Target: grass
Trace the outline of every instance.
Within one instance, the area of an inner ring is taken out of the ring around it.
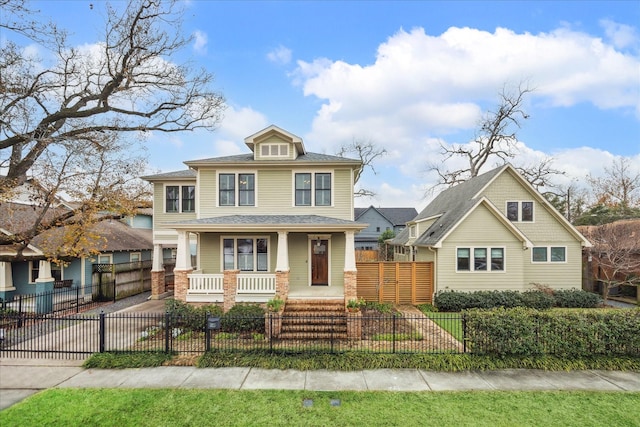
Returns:
[[[433,311],[423,311],[424,314],[440,327],[446,331],[450,334],[457,340],[462,343],[463,338],[463,334],[462,321],[460,317],[460,313],[432,312]]]
[[[640,393],[567,392],[327,392],[272,390],[249,391],[217,390],[132,389],[51,389],[35,395],[1,412],[0,423],[3,427],[32,425],[75,426],[95,425],[106,426],[182,426],[205,425],[230,426],[334,426],[368,425],[373,426],[541,426],[637,426],[640,422]],[[302,402],[312,402],[309,407]]]

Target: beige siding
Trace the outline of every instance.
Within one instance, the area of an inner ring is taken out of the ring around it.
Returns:
[[[169,229],[170,227],[164,224],[172,222],[195,219],[196,217],[196,213],[165,213],[165,186],[169,186],[174,185],[178,186],[189,185],[196,185],[195,181],[191,182],[187,182],[183,181],[175,182],[168,181],[168,182],[154,184],[153,209],[154,214],[153,217],[153,226],[155,230]],[[198,199],[196,195],[196,203],[198,203]]]
[[[330,264],[331,272],[331,286],[335,287],[339,287],[343,286],[344,282],[345,247],[345,243],[346,241],[344,233],[333,233],[331,239],[331,266]]]
[[[197,193],[198,209],[197,209],[199,218],[205,218],[213,216],[216,206],[217,178],[216,169],[200,169],[198,173],[198,186]]]
[[[275,160],[290,159],[294,159],[295,151],[295,146],[289,142],[277,136],[273,135],[266,139],[259,142],[255,144],[254,155],[255,160]],[[262,156],[261,148],[259,147],[263,144],[279,144],[277,145],[284,144],[288,145],[288,156],[275,158],[272,156]]]
[[[199,204],[198,213],[200,218],[230,215],[317,215],[343,219],[353,220],[351,169],[315,168],[300,168],[293,171],[289,169],[274,169],[270,168],[250,169],[221,168],[216,170],[212,169],[203,169],[199,171],[199,185],[197,199]],[[294,206],[294,172],[328,172],[333,174],[332,206],[312,206],[306,207]],[[216,207],[218,189],[216,183],[217,173],[236,173],[245,172],[256,173],[256,206],[240,206]]]
[[[221,250],[222,236],[239,237],[245,236],[254,238],[265,236],[269,238],[269,273],[275,272],[277,257],[277,247],[278,239],[277,234],[273,233],[202,233],[200,239],[200,266],[205,274],[214,274],[222,272]]]
[[[551,242],[537,242],[536,246],[566,246],[566,263],[535,263],[531,262],[531,251],[527,251],[527,256],[524,262],[524,274],[526,283],[532,284],[534,283],[549,286],[555,289],[568,289],[575,288],[580,289],[582,286],[582,249],[580,243],[575,241],[565,245],[549,241]]]
[[[524,251],[522,243],[500,223],[490,211],[485,206],[479,206],[448,238],[442,248],[438,250],[436,274],[436,291],[448,289],[449,290],[472,291],[477,290],[523,290],[523,257],[528,256],[529,251]],[[501,272],[456,272],[456,251],[458,247],[505,247],[505,270]]]
[[[308,247],[309,243],[307,234],[301,233],[291,233],[288,235],[289,249],[290,278],[290,289],[306,289],[309,284],[309,268],[308,259],[309,251]]]

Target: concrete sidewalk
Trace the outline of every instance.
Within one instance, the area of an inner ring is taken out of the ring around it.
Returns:
[[[409,369],[386,369],[349,372],[323,371],[268,370],[253,368],[204,368],[168,366],[164,367],[115,370],[85,369],[81,367],[82,361],[35,359],[0,359],[0,409],[4,409],[41,390],[49,388],[159,388],[251,390],[270,389],[326,391],[352,390],[357,391],[389,391],[410,392],[421,391],[512,390],[535,391],[567,390],[640,392],[640,373],[630,372],[587,370],[583,371],[559,372],[520,369],[491,371],[438,372]]]

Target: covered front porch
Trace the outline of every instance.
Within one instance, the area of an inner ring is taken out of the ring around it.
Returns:
[[[178,232],[177,256],[174,272],[175,277],[174,298],[188,302],[209,303],[222,303],[226,311],[239,302],[264,302],[277,297],[281,299],[339,299],[345,301],[356,298],[356,282],[357,276],[355,260],[354,236],[364,225],[351,221],[315,216],[231,216],[189,221],[172,224]],[[197,265],[192,267],[189,245],[191,235],[197,236]]]

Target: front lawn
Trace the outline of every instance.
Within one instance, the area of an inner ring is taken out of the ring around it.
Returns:
[[[377,426],[584,426],[637,426],[640,422],[640,393],[565,392],[350,392],[197,390],[155,389],[51,389],[35,395],[1,412],[0,423],[3,427],[32,425],[73,426],[210,426],[350,426],[354,425]]]

